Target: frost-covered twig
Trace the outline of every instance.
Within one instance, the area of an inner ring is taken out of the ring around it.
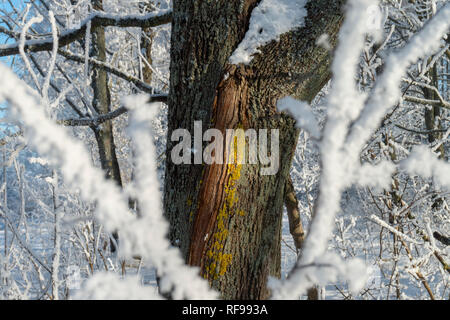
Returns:
[[[5,220],[9,229],[12,231],[14,236],[18,241],[22,248],[26,250],[31,257],[41,265],[45,270],[49,272],[49,274],[52,274],[52,270],[40,259],[36,253],[34,253],[32,249],[27,246],[21,238],[13,224],[12,224],[5,211],[4,208],[0,208],[0,214]]]
[[[344,188],[353,182],[352,178],[353,172],[348,170],[346,159],[349,155],[342,152],[349,124],[356,118],[363,106],[364,97],[357,89],[354,83],[354,76],[365,41],[365,33],[369,30],[366,23],[367,15],[367,8],[376,2],[370,0],[358,1],[354,0],[349,2],[346,19],[340,32],[340,39],[332,67],[334,82],[328,101],[328,120],[324,130],[321,144],[322,166],[322,173],[320,185],[320,194],[315,206],[315,214],[309,230],[302,254],[287,281],[272,284],[273,298],[278,299],[290,299],[297,298],[313,285],[319,283],[323,284],[335,278],[337,274],[318,274],[319,270],[313,268],[303,269],[299,266],[313,264],[322,258],[325,254],[334,224],[334,216],[339,210],[340,195]],[[342,261],[335,261],[337,270],[343,271]],[[356,263],[354,272],[362,267]]]
[[[167,236],[168,224],[163,216],[162,195],[160,194],[157,173],[156,154],[151,135],[153,131],[152,122],[158,109],[156,104],[147,105],[147,96],[126,99],[125,105],[134,109],[131,114],[129,131],[135,146],[136,162],[135,187],[141,214],[135,225],[131,225],[123,228],[121,234],[127,238],[131,237],[130,233],[136,234],[136,240],[140,241],[133,243],[134,249],[155,266],[160,277],[160,287],[163,292],[170,292],[175,299],[180,299],[197,293],[211,297],[217,297],[205,281],[191,281],[197,277],[198,269],[186,266],[178,250],[170,245]],[[152,234],[152,242],[146,239],[148,234]],[[132,251],[131,247],[125,251]]]
[[[31,67],[30,63],[26,55],[25,50],[25,35],[28,29],[35,23],[39,23],[43,20],[42,16],[38,16],[32,18],[26,23],[21,32],[20,36],[20,40],[18,46],[18,52],[21,56],[25,64],[25,65],[33,80],[37,89],[40,90],[40,85],[36,75]]]
[[[148,84],[142,81],[138,78],[132,75],[120,70],[117,68],[104,62],[99,61],[93,58],[88,57],[88,60],[90,64],[97,68],[100,68],[110,73],[115,75],[120,78],[132,83],[138,88],[144,92],[151,94],[160,93]],[[81,63],[85,62],[86,57],[74,54],[63,50],[59,50],[58,53],[68,59]]]
[[[415,86],[419,86],[433,91],[436,95],[439,101],[439,103],[425,99],[407,96],[403,98],[406,100],[409,99],[409,101],[414,102],[425,104],[435,105],[444,107],[445,108],[450,109],[450,103],[446,101],[445,100],[442,96],[438,89],[434,86],[422,82],[414,81],[404,78],[401,80]],[[415,99],[413,98],[417,99],[416,101],[412,101],[411,99]],[[420,102],[420,101],[424,101],[425,102]]]
[[[123,235],[121,239],[121,253],[128,257],[138,254],[151,255],[154,265],[165,265],[164,282],[160,285],[163,291],[171,291],[173,298],[210,299],[218,296],[209,288],[208,283],[199,277],[197,270],[183,266],[181,257],[177,249],[165,246],[158,248],[149,243],[148,234],[145,224],[129,212],[127,196],[112,182],[105,180],[103,172],[92,165],[89,156],[81,142],[74,141],[65,130],[47,118],[39,104],[40,98],[35,95],[7,68],[0,64],[0,71],[3,76],[0,80],[0,96],[8,101],[13,107],[14,114],[20,118],[26,129],[25,133],[29,141],[41,154],[46,155],[53,164],[59,166],[64,177],[67,185],[80,190],[85,201],[96,202],[96,214],[98,219],[108,231],[120,230]],[[160,228],[156,231],[160,239],[168,231]],[[147,210],[154,210],[151,204],[146,204]],[[159,249],[158,251],[149,253],[148,248]],[[149,174],[154,177],[156,173],[146,172],[142,174]],[[152,143],[151,139],[147,137],[147,143]],[[172,270],[171,265],[177,267]],[[157,180],[152,181],[157,185]]]
[[[405,240],[414,244],[419,244],[417,241],[411,238],[410,237],[394,228],[384,221],[380,219],[375,215],[371,215],[370,217],[370,221],[371,220],[379,225],[384,228],[388,230],[399,237]]]
[[[62,212],[59,201],[59,187],[58,174],[54,169],[53,174],[52,182],[53,194],[53,204],[55,220],[54,223],[54,252],[52,264],[52,284],[53,300],[59,300],[59,286],[60,282],[59,277],[59,272],[61,256],[61,218]]]
[[[435,182],[444,187],[450,189],[450,164],[444,161],[438,159],[436,155],[432,153],[433,152],[424,146],[415,147],[408,158],[402,162],[401,167],[403,169],[412,175],[419,175],[423,177],[429,178],[433,178]]]
[[[450,110],[450,103],[444,100],[431,100],[417,97],[406,95],[403,98],[404,100],[409,102],[421,104],[426,105],[435,106],[439,106]]]
[[[448,31],[450,24],[450,4],[445,4],[433,18],[425,25],[423,29],[412,37],[405,47],[398,52],[391,55],[387,60],[385,70],[372,91],[364,109],[352,127],[351,132],[347,139],[348,142],[346,148],[349,153],[352,154],[359,151],[377,128],[381,121],[384,115],[400,98],[401,93],[399,89],[403,74],[408,66],[427,54],[439,47],[440,40]]]
[[[53,46],[49,65],[42,89],[42,95],[46,105],[49,101],[48,98],[49,90],[51,78],[56,64],[58,45],[58,32],[54,15],[52,11],[49,11],[49,18],[52,30],[52,32]]]
[[[450,24],[450,4],[444,5],[432,20],[402,49],[389,57],[385,69],[368,98],[356,88],[354,79],[361,52],[364,46],[365,34],[370,32],[367,23],[367,8],[377,3],[369,0],[359,1],[349,1],[350,6],[343,26],[340,32],[340,37],[332,68],[333,76],[333,84],[328,99],[328,117],[320,147],[322,159],[322,173],[320,185],[320,192],[315,208],[315,215],[311,224],[302,255],[293,270],[288,281],[273,284],[273,298],[296,298],[310,286],[316,283],[331,281],[332,275],[319,278],[314,270],[302,270],[299,266],[312,263],[318,260],[326,251],[333,228],[334,217],[340,210],[340,201],[342,192],[356,182],[362,182],[360,172],[369,173],[371,177],[384,176],[376,185],[382,186],[388,184],[394,168],[392,164],[387,171],[383,165],[379,168],[361,167],[359,155],[364,145],[375,131],[386,113],[400,98],[401,93],[399,89],[401,78],[409,65],[437,48],[441,39],[445,34]],[[439,179],[443,184],[448,185],[448,178],[441,178],[442,175],[449,177],[447,166],[427,158],[429,165],[421,169],[423,174]]]

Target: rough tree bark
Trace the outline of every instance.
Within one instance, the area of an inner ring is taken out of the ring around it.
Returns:
[[[425,109],[424,120],[426,130],[431,132],[428,135],[428,141],[431,143],[442,138],[443,134],[438,132],[432,132],[437,129],[442,129],[442,124],[440,120],[441,109],[441,105],[436,105]],[[423,22],[429,19],[433,15],[431,7],[431,3],[427,1],[423,1],[422,3],[418,3],[416,8],[421,10],[416,10],[416,13],[419,19]],[[426,74],[431,81],[430,85],[438,89],[438,77],[436,63]],[[423,94],[425,99],[430,100],[438,100],[438,98],[435,91],[429,88],[422,87]],[[443,143],[439,149],[440,153],[440,158],[445,159],[445,149]],[[411,3],[415,3],[415,1],[408,1]]]
[[[428,142],[432,143],[443,138],[443,133],[437,132],[433,132],[438,129],[442,130],[442,121],[440,120],[441,114],[441,106],[437,105],[425,109],[425,116],[424,118],[425,122],[425,126],[427,130],[432,132],[428,136]],[[427,75],[431,80],[430,84],[436,88],[438,88],[438,79],[437,68],[435,64]],[[428,88],[422,88],[425,99],[432,100],[438,100],[438,98],[435,91]],[[440,155],[440,159],[445,159],[445,152],[444,143],[439,147]]]
[[[142,71],[142,80],[146,83],[150,85],[152,81],[153,71],[149,66],[151,66],[153,61],[152,58],[152,50],[153,42],[155,34],[152,28],[143,28],[141,34],[141,39],[140,44],[141,52],[142,56],[146,59],[148,63],[143,63],[141,73]],[[153,11],[153,5],[154,5],[153,1],[140,2],[140,9],[142,13],[148,13]]]
[[[334,46],[342,18],[342,8],[344,1],[310,1],[307,5],[308,14],[304,27],[282,35],[280,40],[265,45],[249,65],[229,65],[228,59],[245,35],[253,8],[258,4],[259,0],[231,1],[179,0],[174,2],[172,32],[168,132],[164,200],[165,212],[170,222],[170,241],[179,247],[189,265],[199,266],[201,275],[227,299],[264,299],[268,297],[267,280],[269,275],[280,277],[280,251],[282,212],[286,185],[297,138],[297,132],[294,120],[289,116],[276,110],[277,99],[290,95],[302,100],[311,101],[329,79],[330,53],[315,44],[316,39],[325,32],[330,36],[330,42]],[[194,134],[194,121],[202,121],[203,129],[216,128],[222,131],[226,129],[280,129],[280,168],[277,174],[272,176],[263,176],[259,174],[260,165],[215,164],[209,165],[176,165],[171,162],[171,151],[176,142],[170,142],[171,133],[176,129],[185,128]]]
[[[114,181],[122,188],[122,182],[118,160],[116,154],[114,138],[112,121],[106,121],[97,126],[90,126],[94,132],[98,147],[100,161],[102,169],[105,173],[106,178]],[[111,112],[111,107],[110,94],[108,80],[108,73],[104,70],[99,68],[95,68],[92,75],[93,101],[93,108],[101,115]],[[91,30],[92,34],[92,51],[90,56],[102,62],[106,61],[106,52],[105,31],[104,27],[95,27]],[[99,11],[103,10],[103,0],[92,0],[92,4],[94,9]],[[111,252],[116,250],[114,242],[111,242]],[[113,235],[117,243],[119,237],[115,232]]]

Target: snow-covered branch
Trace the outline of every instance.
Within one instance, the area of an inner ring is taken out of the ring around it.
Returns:
[[[144,92],[151,94],[158,93],[157,91],[148,84],[136,77],[123,71],[122,71],[115,67],[107,63],[88,57],[87,58],[83,56],[74,54],[63,50],[58,50],[59,54],[67,59],[80,63],[85,63],[87,59],[90,64],[96,68],[102,69],[122,79],[134,84],[138,88]]]
[[[151,13],[144,15],[138,15],[116,16],[101,12],[96,12],[83,21],[79,28],[64,31],[60,33],[58,40],[58,44],[60,48],[84,37],[86,33],[87,26],[90,22],[92,30],[96,27],[105,27],[112,26],[125,28],[129,27],[148,28],[154,27],[170,23],[172,18],[172,10],[162,10],[156,13]],[[28,40],[24,42],[24,50],[27,52],[52,51],[53,47],[53,37],[48,37],[48,38]],[[0,48],[0,57],[19,54],[20,43],[16,42],[16,43],[1,45]]]
[[[365,42],[365,35],[371,31],[366,22],[369,18],[367,8],[376,6],[377,2],[372,0],[349,0],[346,19],[340,33],[339,45],[335,55],[332,69],[334,81],[328,98],[327,113],[327,122],[324,129],[320,146],[322,165],[322,172],[318,198],[316,202],[315,213],[302,254],[288,280],[278,283],[273,283],[274,298],[296,298],[313,284],[330,282],[337,275],[323,274],[319,278],[320,270],[303,269],[302,266],[317,262],[324,257],[332,234],[335,215],[341,210],[340,203],[342,192],[354,184],[364,182],[359,176],[362,168],[365,175],[369,172],[371,177],[386,177],[377,183],[381,188],[390,182],[390,175],[394,173],[394,166],[381,166],[378,171],[375,166],[369,170],[360,165],[360,152],[378,126],[385,114],[401,97],[400,86],[402,77],[408,67],[419,59],[439,48],[440,41],[445,35],[450,25],[450,5],[446,4],[437,13],[410,41],[404,48],[389,56],[385,70],[378,80],[368,98],[356,86],[354,79]],[[407,171],[436,179],[441,185],[448,186],[449,169],[447,164],[441,162],[421,149],[410,156],[410,160],[405,162],[404,167]],[[336,269],[341,268],[336,264]]]
[[[155,267],[164,266],[161,288],[163,292],[170,292],[175,299],[187,298],[192,299],[211,299],[217,297],[216,293],[209,288],[208,283],[198,276],[198,271],[185,265],[181,256],[176,248],[171,247],[166,237],[167,225],[162,216],[162,211],[154,209],[162,206],[153,191],[152,198],[146,198],[138,193],[144,201],[154,200],[150,205],[147,201],[144,208],[152,212],[146,212],[145,217],[158,224],[148,224],[149,220],[132,215],[128,207],[128,197],[111,181],[106,180],[102,171],[92,165],[89,155],[81,142],[76,141],[62,128],[46,117],[41,102],[41,98],[34,93],[5,66],[0,65],[0,71],[3,76],[0,80],[0,97],[12,105],[14,115],[21,120],[25,128],[25,135],[30,143],[42,154],[46,156],[52,163],[60,168],[66,183],[73,188],[80,190],[84,200],[90,202],[95,202],[97,219],[108,231],[118,230],[122,233],[120,249],[121,254],[128,258],[137,255],[150,259]],[[154,189],[157,184],[155,169],[155,165],[138,161],[151,171],[139,172],[144,175],[139,179],[152,179]],[[139,149],[138,156],[143,152],[149,152],[143,160],[148,161],[150,157],[154,156],[151,137],[146,136],[143,142],[146,146],[145,150]],[[150,118],[144,118],[144,133],[148,134],[147,128]],[[146,237],[150,234],[156,238],[152,240]],[[138,129],[143,125],[139,122]],[[143,133],[139,131],[139,138]]]
[[[450,103],[444,100],[432,100],[406,95],[403,98],[404,100],[409,102],[421,104],[426,105],[435,106],[439,106],[450,110]]]

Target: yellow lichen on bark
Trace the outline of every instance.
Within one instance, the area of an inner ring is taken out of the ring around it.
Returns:
[[[217,216],[217,232],[213,234],[214,242],[211,248],[207,251],[206,255],[211,262],[205,266],[206,270],[205,278],[209,275],[215,280],[224,275],[232,261],[232,255],[223,253],[224,244],[228,236],[229,231],[227,230],[228,219],[237,212],[240,216],[244,216],[245,212],[241,210],[236,211],[235,206],[238,201],[237,190],[237,183],[241,176],[242,165],[242,161],[238,161],[239,154],[245,147],[245,138],[243,141],[244,145],[242,145],[242,140],[235,136],[234,138],[233,151],[233,161],[227,165],[227,175],[229,178],[224,188],[225,200]]]

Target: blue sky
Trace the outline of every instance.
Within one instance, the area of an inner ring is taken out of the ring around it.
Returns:
[[[0,63],[2,63],[6,64],[11,67],[13,67],[14,57],[0,57]],[[9,3],[5,0],[0,2],[0,8],[5,11],[8,12],[13,12],[13,11]],[[0,34],[0,43],[3,44],[13,42],[15,41],[8,38],[8,37],[1,33]],[[16,6],[20,9],[23,7],[23,1],[15,0],[10,0],[11,3]],[[0,139],[3,135],[3,132],[2,132],[5,127],[5,125],[0,123]],[[4,118],[4,112],[0,110],[0,118]],[[6,105],[2,102],[0,102],[0,107],[4,107]],[[5,24],[0,21],[0,25],[7,27]]]
[[[8,1],[4,0],[1,2],[0,3],[0,8],[5,11],[8,12],[13,12],[13,11]],[[10,1],[13,5],[19,7],[17,8],[22,8],[23,6],[23,1],[15,0],[10,0]],[[7,38],[4,34],[0,33],[0,40],[2,44],[6,43],[11,41],[10,39],[8,42],[8,36]],[[0,61],[4,62],[4,63],[9,61],[10,59],[3,57],[2,58],[1,56]],[[7,27],[5,24],[0,21],[0,25]]]

